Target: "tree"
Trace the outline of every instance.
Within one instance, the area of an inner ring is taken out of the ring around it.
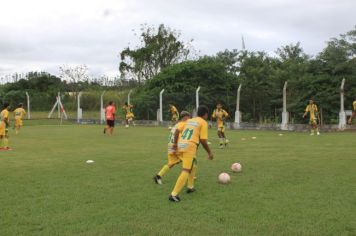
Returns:
[[[151,79],[163,69],[169,66],[183,61],[187,59],[192,49],[191,44],[192,40],[186,43],[181,38],[181,34],[177,31],[169,28],[161,24],[157,29],[144,25],[141,26],[139,38],[141,45],[134,49],[127,47],[120,54],[121,61],[120,64],[119,69],[123,77],[135,79],[141,84],[142,81]]]
[[[89,80],[88,71],[88,67],[85,65],[80,65],[72,67],[70,66],[65,65],[60,67],[59,68],[60,72],[60,76],[64,81],[68,82],[69,86],[68,87],[71,91],[76,96],[79,91],[83,89],[81,85],[86,84],[84,83],[88,84]]]

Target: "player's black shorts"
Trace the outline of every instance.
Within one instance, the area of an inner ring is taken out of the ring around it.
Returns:
[[[115,120],[107,120],[107,125],[110,127],[114,127],[115,125]]]

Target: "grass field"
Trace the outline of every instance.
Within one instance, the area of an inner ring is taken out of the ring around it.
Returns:
[[[227,131],[231,145],[225,150],[218,149],[215,130],[209,130],[215,159],[209,162],[203,150],[199,150],[198,161],[199,168],[195,194],[181,193],[182,203],[170,203],[168,198],[179,172],[178,166],[165,176],[163,185],[159,186],[153,183],[152,177],[166,161],[166,143],[169,130],[162,128],[134,127],[129,129],[117,128],[114,137],[102,135],[102,126],[51,125],[41,126],[26,126],[18,137],[11,132],[11,143],[14,151],[0,152],[0,235],[207,235],[356,235],[356,156],[355,133],[329,133],[311,137],[305,133],[285,133],[280,137],[277,132],[251,131]],[[227,185],[217,184],[217,175],[224,171],[229,172],[233,180]],[[243,167],[243,172],[236,174],[230,173],[230,164],[240,162]],[[88,159],[96,160],[94,164],[85,164]]]

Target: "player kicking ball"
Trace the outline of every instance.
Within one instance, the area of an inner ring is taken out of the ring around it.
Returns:
[[[212,115],[211,120],[216,119],[217,123],[217,132],[220,142],[220,146],[218,147],[222,148],[227,145],[229,141],[226,137],[225,132],[225,123],[226,117],[227,119],[229,115],[223,108],[222,110],[222,105],[219,103],[218,103],[215,110],[214,110]]]
[[[318,118],[320,121],[319,117],[318,108],[317,106],[312,99],[311,99],[305,110],[305,113],[303,114],[303,118],[305,118],[309,112],[309,122],[311,129],[310,128],[311,134],[310,132],[311,137],[315,132],[317,135],[321,135],[320,134],[318,127]]]
[[[158,174],[154,176],[154,182],[158,184],[162,184],[162,177],[173,167],[180,162],[180,160],[177,153],[176,154],[176,150],[173,149],[175,135],[176,131],[177,131],[179,137],[179,130],[178,132],[176,127],[183,126],[184,126],[186,122],[190,117],[190,113],[186,111],[182,111],[180,115],[181,119],[170,131],[169,137],[168,142],[169,140],[168,147],[168,160],[167,164],[162,167]]]
[[[177,202],[181,201],[179,195],[186,183],[188,188],[187,193],[191,193],[195,191],[194,186],[194,177],[195,175],[194,166],[196,159],[195,159],[199,143],[201,144],[208,154],[208,159],[213,160],[213,154],[210,149],[207,142],[208,138],[208,124],[206,120],[208,119],[208,108],[205,106],[199,106],[197,113],[198,117],[187,120],[186,125],[177,127],[177,131],[180,133],[175,132],[175,136],[174,140],[173,149],[178,151],[179,158],[182,163],[182,170],[178,178],[173,190],[169,196],[169,200],[173,202]]]
[[[9,103],[4,103],[3,109],[0,114],[0,143],[1,145],[0,150],[5,150],[3,151],[12,150],[9,146],[9,144],[8,127],[10,126],[9,113]]]

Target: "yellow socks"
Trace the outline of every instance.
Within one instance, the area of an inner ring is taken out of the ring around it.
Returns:
[[[194,165],[192,169],[190,174],[189,175],[188,180],[187,187],[191,189],[194,188],[194,179],[196,175],[197,169],[197,165]]]
[[[186,184],[189,174],[187,171],[182,171],[180,175],[177,180],[176,184],[171,194],[173,196],[177,196],[184,186]]]
[[[169,167],[168,165],[164,165],[160,171],[159,171],[158,175],[161,177],[165,174],[167,173],[165,172],[168,172],[170,168]]]

